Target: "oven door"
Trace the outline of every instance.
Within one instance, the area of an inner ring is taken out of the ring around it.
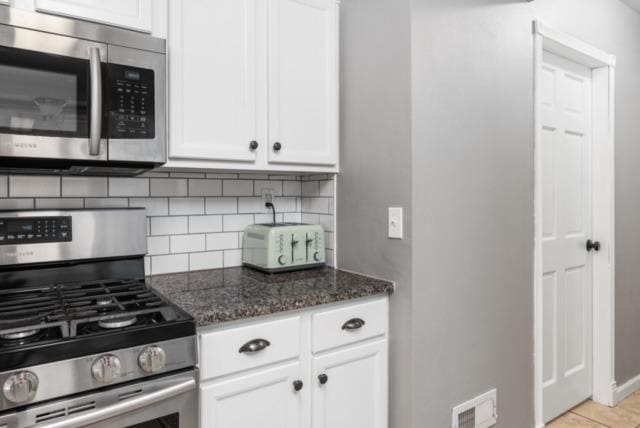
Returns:
[[[0,418],[0,427],[13,428],[77,428],[81,427],[100,428],[198,428],[198,420],[197,371],[188,371],[183,373],[165,376],[142,382],[137,382],[124,386],[32,407]]]
[[[0,25],[0,158],[6,158],[57,159],[107,161],[107,140],[102,138],[102,103],[101,62],[107,61],[107,46],[103,44],[8,26]]]

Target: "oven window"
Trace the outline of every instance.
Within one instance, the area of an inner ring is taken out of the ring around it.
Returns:
[[[162,417],[149,421],[134,425],[126,428],[179,428],[179,413],[175,413],[170,415]]]
[[[83,138],[88,137],[88,60],[46,54],[19,49],[2,47],[0,51],[0,133]]]

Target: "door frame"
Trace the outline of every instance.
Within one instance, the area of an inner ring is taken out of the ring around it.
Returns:
[[[584,65],[592,70],[592,191],[593,195],[592,208],[593,236],[604,244],[597,257],[593,257],[592,287],[593,293],[593,400],[608,406],[614,406],[616,386],[614,368],[615,343],[614,330],[615,317],[614,212],[614,106],[616,57],[570,35],[551,28],[537,20],[533,22],[534,44],[534,164],[535,178],[534,185],[535,237],[534,260],[534,383],[535,415],[536,427],[544,427],[543,412],[542,348],[543,332],[542,282],[542,177],[540,173],[542,164],[541,143],[542,139],[540,105],[542,92],[541,81],[544,50]]]

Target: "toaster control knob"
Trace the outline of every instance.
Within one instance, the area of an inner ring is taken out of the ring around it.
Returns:
[[[313,256],[315,261],[318,262],[320,261],[320,254],[319,252],[315,252]]]
[[[14,403],[23,403],[31,400],[34,396],[36,394],[39,382],[38,377],[33,373],[29,371],[22,371],[10,376],[4,383],[3,388],[3,392],[6,399]]]
[[[105,355],[95,360],[91,368],[92,374],[95,380],[101,383],[111,383],[120,376],[121,364],[120,360],[114,355]]]
[[[282,255],[280,255],[278,259],[278,263],[281,265],[285,265],[286,263],[286,256]]]
[[[157,372],[161,370],[165,367],[166,359],[166,355],[165,351],[161,348],[157,346],[148,346],[141,351],[138,358],[139,365],[142,370],[147,373],[153,373]]]

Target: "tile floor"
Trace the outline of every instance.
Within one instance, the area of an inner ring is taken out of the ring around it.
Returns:
[[[588,401],[576,407],[564,415],[546,425],[549,428],[640,428],[640,391],[638,391],[614,408],[603,406],[592,401]]]

